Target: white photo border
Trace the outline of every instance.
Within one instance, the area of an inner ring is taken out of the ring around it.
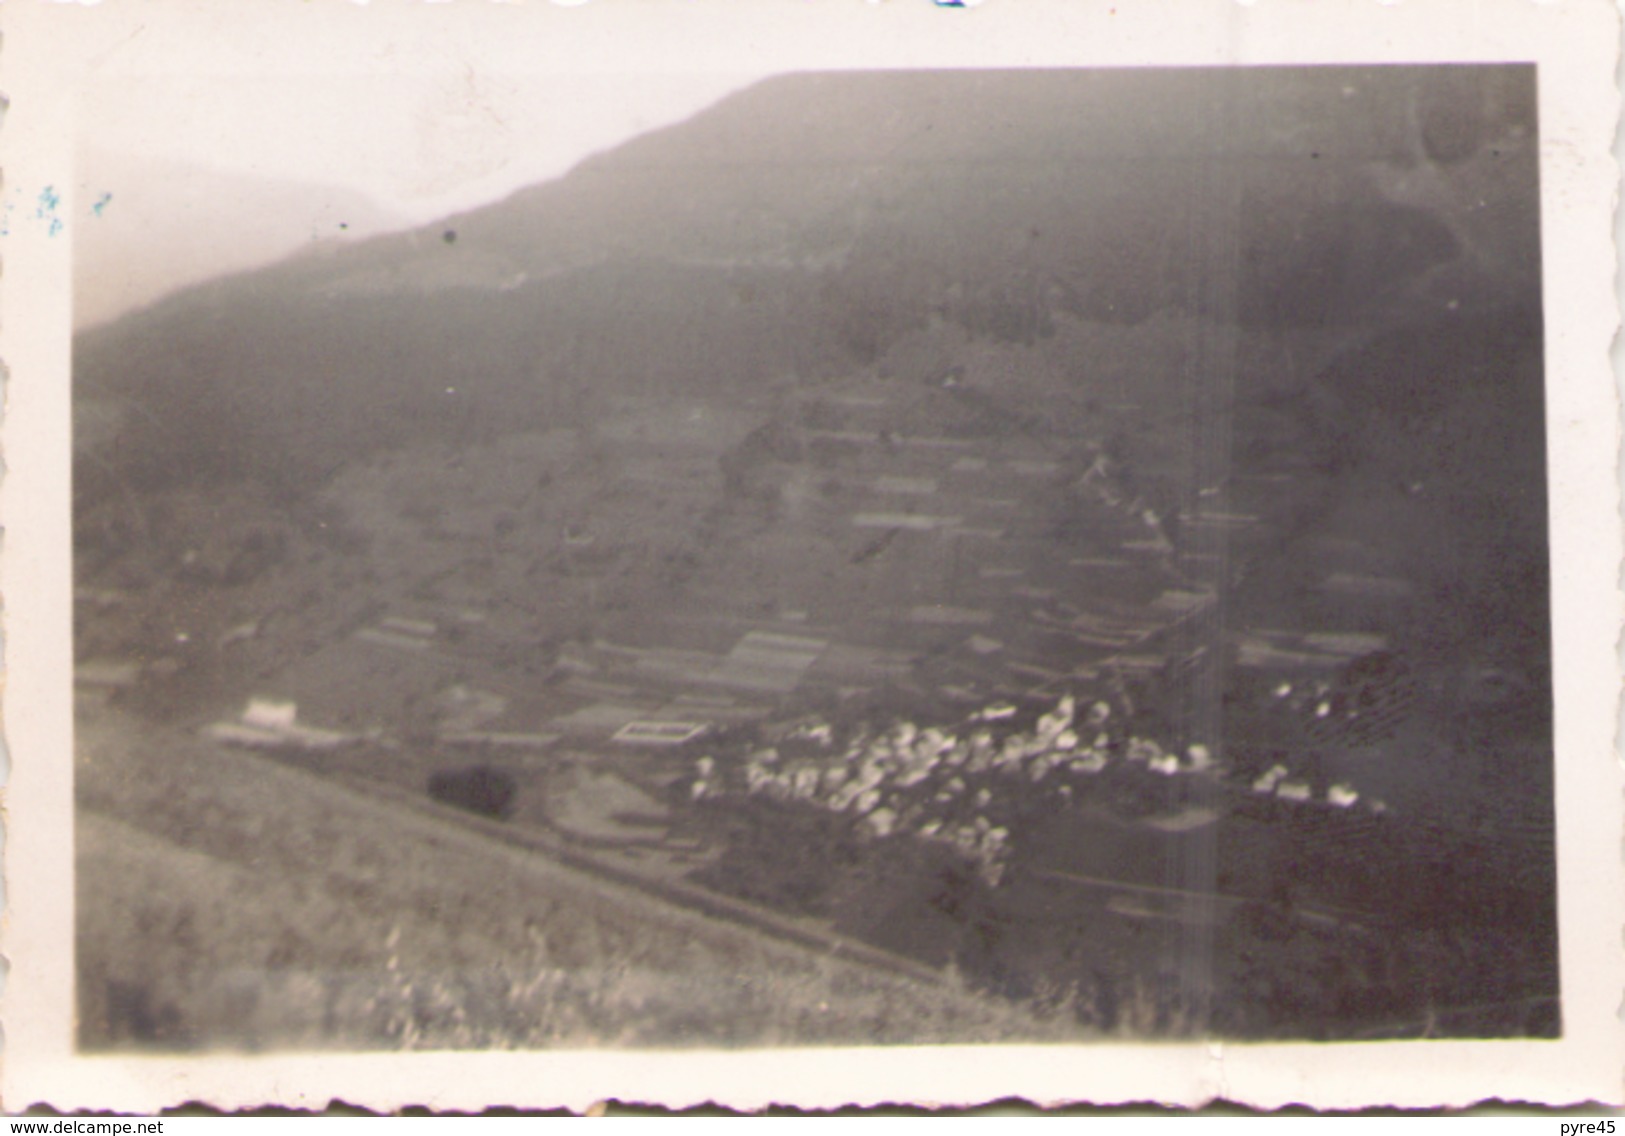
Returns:
[[[1193,1107],[1218,1098],[1266,1109],[1298,1103],[1323,1108],[1462,1106],[1490,1099],[1553,1105],[1621,1099],[1622,1036],[1622,778],[1615,737],[1620,689],[1619,410],[1609,358],[1617,324],[1614,246],[1617,11],[1607,0],[1486,0],[1445,5],[1367,0],[1207,0],[1147,5],[1101,0],[991,0],[970,9],[940,10],[926,0],[595,0],[591,4],[314,0],[107,0],[97,5],[11,0],[1,13],[0,90],[10,102],[0,134],[5,232],[0,238],[0,357],[7,368],[0,571],[5,616],[6,876],[3,1106],[151,1112],[193,1100],[228,1109],[269,1105],[318,1109],[335,1099],[372,1109],[476,1110],[496,1105],[582,1109],[600,1100],[679,1106],[969,1105],[1016,1097],[1040,1104],[1153,1102]],[[783,69],[1247,65],[1295,63],[1530,62],[1538,66],[1547,387],[1563,1038],[1553,1041],[1248,1044],[1226,1043],[672,1052],[274,1054],[250,1056],[78,1056],[74,1045],[69,383],[72,224],[54,228],[44,188],[61,188],[60,218],[71,218],[75,92],[93,77],[191,68],[212,75],[253,72],[289,82],[342,67],[691,71],[737,67],[741,58]]]

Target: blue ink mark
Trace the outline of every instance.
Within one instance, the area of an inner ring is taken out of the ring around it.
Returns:
[[[103,192],[92,207],[92,212],[98,217],[102,215],[105,208],[110,202],[112,198],[111,192]]]
[[[40,193],[35,212],[35,219],[48,220],[47,235],[53,237],[62,231],[63,223],[56,213],[61,201],[60,196],[53,186],[46,186]]]

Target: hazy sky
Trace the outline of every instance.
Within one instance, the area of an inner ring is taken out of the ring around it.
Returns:
[[[559,175],[586,155],[663,124],[679,121],[764,73],[748,53],[712,53],[672,52],[670,20],[684,10],[670,5],[621,4],[570,11],[491,4],[339,4],[326,1],[241,0],[226,7],[203,0],[173,0],[163,4],[106,4],[83,16],[77,118],[79,148],[179,161],[238,175],[336,185],[365,194],[386,210],[423,221],[486,202],[525,184]]]
[[[226,76],[156,75],[114,79],[89,85],[80,94],[75,325],[100,323],[196,281],[278,260],[313,240],[364,236],[426,222],[499,199],[520,187],[560,176],[589,155],[685,118],[755,78],[748,75],[651,75],[633,84],[604,75],[510,76],[468,70],[446,75]]]
[[[352,237],[431,221],[500,199],[520,187],[560,176],[589,155],[691,115],[758,78],[765,68],[720,36],[695,39],[696,50],[673,54],[673,33],[691,13],[684,5],[616,4],[569,11],[557,6],[303,2],[171,0],[163,4],[117,3],[64,12],[58,24],[76,103],[76,175],[74,179],[75,324],[97,323],[199,279],[280,259],[315,238]]]
[[[100,83],[86,90],[81,103],[82,143],[86,155],[140,156],[238,176],[343,187],[363,194],[384,210],[417,223],[495,200],[518,187],[561,175],[586,156],[658,127],[680,121],[755,78],[749,75],[655,75],[634,83],[604,75],[520,76],[481,74],[470,68],[449,76],[353,75],[307,77],[155,75]]]

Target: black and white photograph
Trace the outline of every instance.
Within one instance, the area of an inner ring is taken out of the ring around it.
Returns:
[[[1406,1043],[1417,1065],[1435,1044],[1572,1037],[1560,915],[1554,540],[1542,66],[1533,60],[763,67],[741,52],[735,70],[307,73],[294,85],[218,72],[94,71],[78,91],[69,178],[7,205],[7,226],[71,230],[72,1046],[84,1057],[1067,1046]],[[935,20],[993,19],[995,4]]]

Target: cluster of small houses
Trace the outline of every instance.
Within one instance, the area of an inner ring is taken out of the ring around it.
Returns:
[[[1097,701],[1081,714],[1074,697],[1067,695],[1029,731],[1011,730],[1000,735],[1000,725],[1017,717],[1017,707],[1007,704],[988,705],[957,730],[902,721],[883,733],[859,736],[837,750],[832,726],[819,722],[801,726],[786,742],[814,743],[815,757],[783,758],[775,746],[750,752],[741,771],[730,778],[712,757],[699,758],[690,794],[697,800],[739,792],[806,804],[854,817],[875,839],[904,834],[949,845],[977,863],[980,874],[993,887],[1003,879],[1011,852],[1009,828],[990,822],[988,813],[1001,814],[999,797],[1012,792],[1028,797],[1041,782],[1063,798],[1072,796],[1060,773],[1095,774],[1105,770],[1113,757],[1109,704]],[[1132,736],[1123,751],[1124,759],[1165,775],[1200,772],[1213,767],[1208,747],[1192,744],[1183,758],[1148,740]]]
[[[1210,747],[1194,742],[1180,755],[1143,736],[1113,736],[1111,705],[1098,700],[1081,711],[1076,698],[1067,694],[1029,730],[1010,729],[1018,708],[1007,703],[988,706],[954,729],[902,721],[882,733],[859,732],[847,745],[837,747],[834,728],[821,720],[803,724],[785,737],[781,746],[750,751],[741,767],[725,768],[712,755],[697,759],[689,792],[695,801],[742,795],[803,804],[853,818],[861,831],[876,839],[903,835],[947,845],[975,863],[982,878],[996,888],[1006,875],[1012,851],[1010,828],[994,821],[1046,797],[1055,805],[1070,802],[1076,777],[1100,774],[1116,761],[1160,777],[1218,774]],[[1311,783],[1278,764],[1250,784],[1251,792],[1293,802],[1314,802]],[[1340,809],[1352,807],[1361,797],[1347,782],[1331,785],[1323,804]]]
[[[786,729],[776,745],[752,749],[741,762],[719,763],[712,755],[699,758],[688,786],[691,799],[755,797],[827,810],[850,818],[860,832],[873,839],[906,836],[947,846],[970,862],[987,885],[997,887],[1007,875],[1013,849],[1009,818],[1072,802],[1075,786],[1115,765],[1151,776],[1217,776],[1220,772],[1209,746],[1193,742],[1180,753],[1122,728],[1107,700],[1081,706],[1074,695],[1065,695],[1028,729],[1017,728],[1018,707],[1009,703],[990,704],[953,727],[924,726],[903,720],[882,731],[860,729],[842,745],[831,723],[811,718]],[[293,702],[254,697],[236,721],[212,723],[203,732],[213,740],[243,747],[329,750],[361,742],[383,740],[381,730],[358,734],[315,728],[300,721]],[[1348,810],[1362,798],[1348,782],[1332,783],[1320,799],[1309,779],[1278,763],[1239,789],[1280,800]],[[1284,706],[1299,703],[1308,694],[1312,713],[1325,714],[1324,688],[1302,690],[1283,683],[1272,692]],[[660,743],[694,740],[691,729]],[[1382,802],[1366,801],[1366,808],[1381,813]]]

